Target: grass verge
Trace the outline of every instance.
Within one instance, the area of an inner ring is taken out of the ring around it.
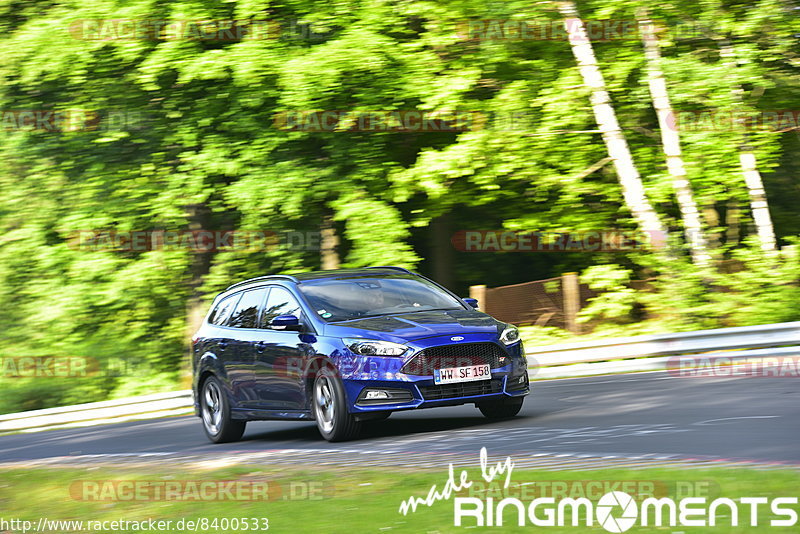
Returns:
[[[22,519],[36,526],[43,517],[46,531],[57,532],[265,532],[263,518],[267,519],[270,532],[355,534],[364,532],[433,533],[461,532],[465,527],[454,527],[454,497],[439,501],[402,516],[399,504],[413,496],[425,499],[434,483],[441,492],[448,478],[447,465],[440,470],[388,469],[378,471],[322,466],[313,468],[254,466],[238,466],[212,470],[183,467],[87,467],[24,468],[5,470],[0,475],[0,504],[3,520]],[[722,496],[735,500],[742,497],[797,497],[800,473],[791,470],[719,469],[686,470],[671,468],[576,471],[513,470],[508,489],[503,489],[504,474],[487,485],[477,464],[464,472],[473,485],[457,494],[463,497],[494,498],[495,505],[503,497],[518,497],[526,506],[537,497],[573,498],[586,497],[594,503],[607,491],[625,491],[638,502],[649,496],[674,498],[701,497],[710,501]],[[732,510],[720,507],[715,527],[641,527],[639,522],[627,532],[690,532],[695,533],[796,532],[795,527],[769,527],[769,520],[777,517],[766,504],[759,507],[759,526],[750,526],[750,506],[740,505],[738,526],[732,526]],[[491,531],[513,532],[540,531],[559,533],[607,532],[595,519],[593,526],[570,526],[536,527],[529,522],[520,528],[514,507],[506,508],[504,525]],[[170,521],[169,528],[158,530],[109,523],[113,521],[143,521]],[[5,523],[0,531],[23,532],[22,523],[15,528]],[[57,524],[52,521],[83,521],[83,524]],[[476,521],[468,517],[464,526],[474,526]],[[461,468],[455,468],[455,482],[459,481]],[[799,513],[797,504],[785,506]],[[544,507],[537,514],[544,518]],[[572,518],[566,513],[567,526]]]

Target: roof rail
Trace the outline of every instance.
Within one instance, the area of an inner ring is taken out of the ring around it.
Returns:
[[[395,266],[373,266],[371,267],[367,267],[367,269],[389,269],[396,270],[410,274],[416,274],[411,271],[407,269],[401,267]]]
[[[256,282],[274,279],[279,279],[288,280],[293,282],[298,283],[298,279],[293,276],[287,275],[267,275],[249,279],[233,284],[226,288],[226,291],[230,290],[234,288]]]

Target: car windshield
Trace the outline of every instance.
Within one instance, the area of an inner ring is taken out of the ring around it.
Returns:
[[[460,301],[432,283],[422,279],[408,276],[376,277],[360,277],[305,281],[298,286],[317,315],[327,321],[338,321],[389,314],[446,309],[465,309]]]

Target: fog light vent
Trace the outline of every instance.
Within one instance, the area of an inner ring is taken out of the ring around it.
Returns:
[[[413,397],[410,391],[405,389],[381,388],[365,388],[360,394],[356,403],[360,405],[393,404],[412,401]]]
[[[508,378],[506,389],[509,391],[517,391],[524,390],[528,387],[529,383],[527,372],[523,374],[518,376],[512,376]]]

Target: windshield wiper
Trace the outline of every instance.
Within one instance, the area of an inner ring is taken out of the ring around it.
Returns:
[[[412,308],[406,310],[395,312],[390,312],[380,315],[395,315],[409,313],[413,313],[433,311],[440,311],[457,310],[461,308],[426,308],[422,309],[418,308]]]
[[[353,317],[348,319],[341,319],[328,322],[345,322],[358,320],[366,318],[371,318],[404,314],[410,313],[414,313],[432,311],[439,311],[458,310],[461,308],[426,308],[424,309],[411,309],[394,312],[388,312],[376,314],[371,314],[361,315],[357,317]]]

